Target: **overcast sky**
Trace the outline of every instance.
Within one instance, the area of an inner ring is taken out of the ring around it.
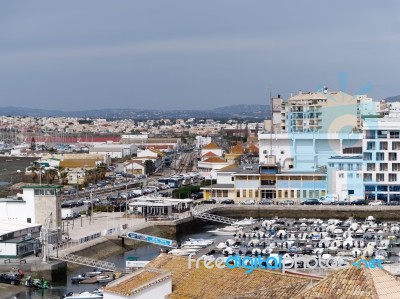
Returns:
[[[194,109],[214,108],[234,104],[265,104],[271,91],[273,95],[280,94],[285,98],[299,90],[314,91],[325,84],[332,90],[342,90],[353,94],[366,92],[377,99],[400,94],[398,82],[400,75],[400,1],[328,1],[269,1],[203,0],[199,1],[151,0],[104,1],[100,0],[70,1],[14,1],[0,2],[0,106],[17,106],[52,109],[73,110],[107,108]]]

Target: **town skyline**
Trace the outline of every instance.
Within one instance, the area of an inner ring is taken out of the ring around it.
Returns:
[[[105,1],[88,1],[80,4],[43,1],[37,3],[8,3],[2,5],[2,24],[0,32],[0,54],[1,102],[3,106],[72,110],[116,107],[150,109],[211,109],[222,106],[246,103],[266,104],[270,94],[280,94],[286,98],[300,90],[315,91],[326,84],[331,90],[340,90],[353,94],[366,93],[377,100],[400,93],[397,86],[398,62],[394,59],[399,45],[397,12],[400,4],[390,0],[385,6],[369,1],[338,2],[324,5],[316,1],[301,3],[265,3],[259,0],[253,6],[237,1],[182,3],[178,1],[149,3],[134,1],[115,5]]]

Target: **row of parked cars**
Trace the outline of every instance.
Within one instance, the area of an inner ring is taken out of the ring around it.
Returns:
[[[258,203],[254,200],[252,199],[249,199],[242,201],[238,204],[243,205],[255,205]],[[273,205],[275,204],[273,200],[269,199],[263,199],[257,204],[264,205]],[[225,199],[219,202],[221,204],[235,204],[235,201],[232,199]],[[294,205],[294,201],[292,200],[285,200],[278,203],[281,205]],[[210,200],[205,200],[201,203],[208,204],[215,204],[218,202],[214,199],[208,199]]]

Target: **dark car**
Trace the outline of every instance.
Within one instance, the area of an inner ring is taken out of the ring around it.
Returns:
[[[294,201],[292,200],[285,200],[281,202],[280,201],[280,205],[294,205]]]
[[[234,200],[232,199],[226,199],[224,200],[223,200],[219,203],[224,204],[235,204]]]
[[[204,204],[216,204],[216,200],[214,199],[208,199],[210,200],[205,200],[201,202]]]
[[[353,201],[349,204],[354,205],[366,205],[369,203],[365,200],[361,199],[358,199]]]
[[[400,202],[398,201],[391,201],[384,204],[387,204],[385,205],[395,206],[400,205]]]
[[[8,272],[6,273],[0,273],[0,283],[7,283],[12,285],[16,285],[20,284],[21,280],[21,277],[19,273],[16,273]]]
[[[333,203],[335,205],[348,205],[348,202],[346,201],[338,201]]]
[[[301,201],[301,205],[320,205],[322,204],[321,201],[315,198],[310,198],[312,199],[307,199],[302,202]]]

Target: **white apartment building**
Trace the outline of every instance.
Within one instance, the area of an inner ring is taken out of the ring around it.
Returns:
[[[398,180],[400,175],[400,153],[398,152],[400,149],[400,118],[396,117],[387,117],[383,118],[368,118],[364,121],[363,134],[363,151],[364,173],[363,178],[365,195],[367,199],[374,200],[382,200],[386,202],[395,201],[400,201],[400,184]]]
[[[326,167],[329,159],[332,156],[352,155],[361,154],[362,140],[362,134],[353,132],[333,132],[329,133],[307,132],[275,133],[269,133],[263,132],[259,134],[259,160],[261,164],[266,163],[271,163],[268,160],[270,156],[275,156],[275,160],[279,164],[283,171],[290,170],[316,171],[322,167]]]

